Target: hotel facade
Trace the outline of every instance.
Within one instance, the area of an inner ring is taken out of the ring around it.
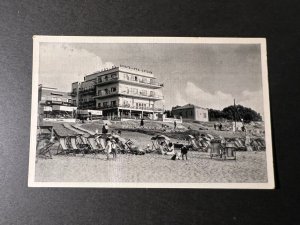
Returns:
[[[163,84],[157,82],[155,77],[152,72],[126,66],[119,66],[104,70],[85,76],[84,81],[72,83],[72,103],[78,106],[79,109],[97,109],[103,111],[103,116],[111,118],[140,118],[147,117],[150,119],[157,119],[158,113],[163,113],[163,108],[156,108],[156,102],[162,100],[163,98],[162,92]]]

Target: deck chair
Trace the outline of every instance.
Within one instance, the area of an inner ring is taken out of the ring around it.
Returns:
[[[78,143],[77,138],[78,136],[73,135],[75,136],[70,136],[69,139],[69,143],[74,155],[76,155],[77,152],[83,152],[84,155],[84,149],[82,148],[78,148]]]
[[[224,151],[224,147],[222,145],[221,140],[213,140],[211,141],[210,152],[210,158],[212,159],[214,157],[222,158],[225,152]]]
[[[59,145],[57,149],[57,154],[70,154],[68,153],[72,152],[72,148],[70,147],[69,146],[69,136],[57,136],[59,143]],[[60,152],[58,151],[61,150]]]
[[[46,158],[50,157],[49,158],[51,159],[52,158],[52,154],[50,148],[51,147],[53,146],[55,142],[53,141],[55,140],[49,139],[51,140],[47,143],[46,144],[46,145],[39,147],[41,146],[39,146],[41,142],[38,143],[37,148],[37,156],[42,156]],[[49,156],[47,156],[47,153],[49,153]]]
[[[104,150],[106,149],[101,148],[97,145],[96,138],[94,135],[92,135],[87,138],[89,146],[90,146],[90,151],[95,154],[102,152],[106,151]]]
[[[137,146],[136,146],[132,140],[128,139],[125,143],[125,144],[129,150],[130,152],[131,153],[137,155],[144,155],[145,153],[145,151],[144,151]]]
[[[99,136],[95,136],[95,139],[97,144],[100,149],[105,149],[106,144],[105,143],[105,139]]]
[[[79,141],[77,143],[80,149],[83,149],[84,152],[88,152],[90,150],[90,146],[88,142],[87,137],[83,136],[85,135],[80,135],[78,138]]]

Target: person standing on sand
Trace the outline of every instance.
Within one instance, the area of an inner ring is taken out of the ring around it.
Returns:
[[[187,156],[188,148],[185,146],[184,145],[181,149],[181,152],[182,160],[184,160],[184,155],[186,158],[187,161]]]
[[[176,120],[174,120],[174,131],[176,129],[177,125]]]
[[[116,159],[117,157],[117,145],[115,140],[113,139],[111,143],[112,152],[113,156],[113,159]]]
[[[220,132],[222,129],[222,124],[220,122],[219,127]]]
[[[106,150],[107,160],[109,160],[109,155],[111,152],[112,148],[112,144],[110,138],[107,138],[106,141]]]
[[[144,119],[142,117],[140,124],[140,125],[143,129],[144,125]]]

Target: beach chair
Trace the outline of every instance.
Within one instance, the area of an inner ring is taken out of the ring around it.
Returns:
[[[83,136],[85,135],[80,135],[79,138],[80,141],[78,143],[79,148],[84,149],[85,152],[89,150],[90,149],[90,145],[88,143],[87,137]]]
[[[137,146],[136,146],[132,140],[128,139],[125,143],[125,144],[129,150],[130,153],[137,155],[144,155],[145,153],[145,151],[141,149]]]
[[[40,141],[38,141],[37,148],[37,156],[42,156],[46,158],[52,158],[52,154],[50,149],[54,144],[55,143],[53,139],[51,138],[49,142],[48,143],[44,142],[47,140],[45,140],[42,142],[42,140]],[[44,143],[46,143],[45,145],[41,146],[43,142]],[[50,155],[48,156],[47,157],[47,152]]]
[[[189,134],[187,138],[188,140],[188,145],[190,145],[192,150],[200,150],[202,146],[202,144],[200,147],[199,142],[196,142],[196,140],[194,136],[190,135]]]
[[[79,135],[75,135],[73,136],[69,136],[69,142],[70,148],[71,148],[74,155],[76,155],[76,153],[78,153],[82,152],[83,154],[85,153],[83,148],[78,148],[78,144],[79,145],[77,140],[78,136]]]
[[[225,156],[225,150],[221,142],[221,140],[215,139],[211,141],[210,152],[210,157],[211,159],[215,157],[221,158],[221,160],[224,154]]]
[[[70,154],[68,153],[72,152],[72,148],[69,145],[69,136],[58,136],[57,134],[58,142],[59,140],[59,145],[57,149],[57,154]]]
[[[90,147],[90,151],[95,154],[102,152],[104,153],[105,152],[105,148],[100,148],[97,143],[96,138],[96,136],[94,135],[90,135],[92,136],[87,137],[88,143]]]
[[[236,160],[236,148],[235,143],[226,143],[225,146],[223,154],[223,158],[226,159],[231,159]]]

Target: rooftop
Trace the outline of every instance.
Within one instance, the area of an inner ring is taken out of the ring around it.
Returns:
[[[184,109],[197,108],[208,109],[203,107],[202,107],[194,105],[195,104],[187,104],[183,106],[178,106],[172,107],[172,110],[180,110]]]

